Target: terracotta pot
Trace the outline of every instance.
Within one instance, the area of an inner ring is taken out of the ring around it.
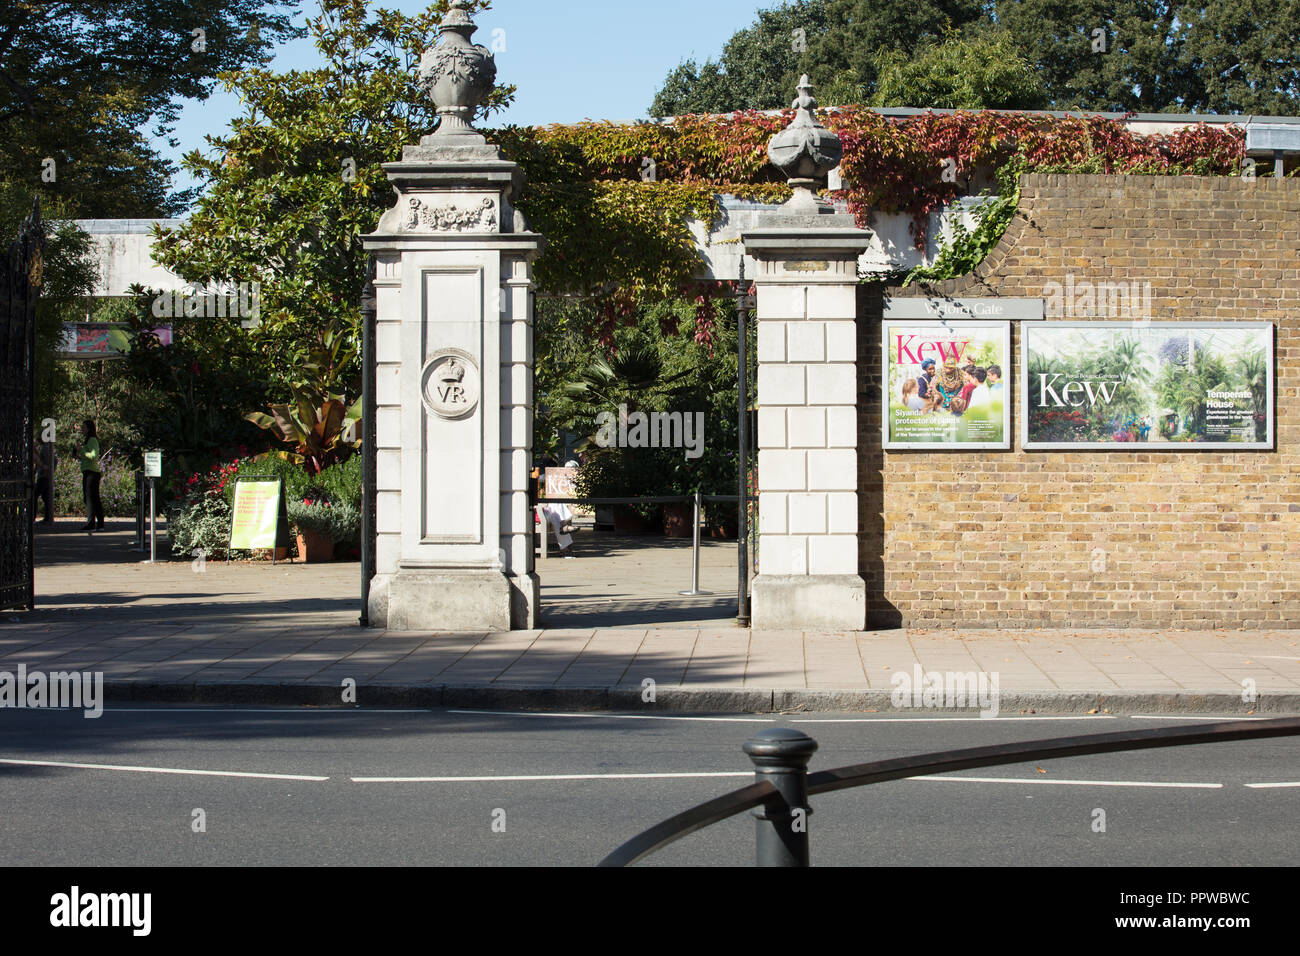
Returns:
[[[691,537],[692,533],[691,525],[694,510],[693,505],[681,503],[666,503],[663,507],[663,532],[666,537],[675,538],[684,538]]]
[[[710,536],[716,539],[733,540],[737,537],[738,531],[738,524],[734,523],[727,523],[715,524],[710,526]]]
[[[299,560],[305,563],[321,563],[333,561],[335,543],[330,539],[313,531],[304,529],[299,531],[297,536]]]

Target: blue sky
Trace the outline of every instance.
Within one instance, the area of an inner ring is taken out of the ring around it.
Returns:
[[[506,113],[493,117],[492,122],[526,125],[594,119],[627,120],[642,119],[661,81],[683,59],[716,57],[731,34],[753,22],[757,10],[779,4],[762,0],[494,0],[491,10],[479,15],[476,41],[491,46],[494,28],[504,30],[505,51],[496,54],[499,81],[519,87],[514,106]],[[204,135],[225,132],[231,119],[242,112],[236,97],[218,88],[206,102],[186,104],[174,133],[179,145],[174,150],[159,140],[157,147],[174,161],[193,148],[205,148]],[[279,70],[314,68],[320,62],[309,38],[281,47],[272,65]],[[420,0],[387,0],[380,5],[412,14],[427,8]],[[302,10],[315,12],[316,0],[303,0]],[[175,185],[190,185],[183,172]]]

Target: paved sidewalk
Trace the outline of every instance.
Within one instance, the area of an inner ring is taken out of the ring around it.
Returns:
[[[506,633],[388,634],[343,627],[158,623],[16,624],[7,619],[0,627],[0,669],[102,671],[117,699],[195,700],[278,703],[342,703],[340,689],[349,678],[362,690],[357,703],[418,703],[431,706],[613,707],[735,711],[888,709],[896,675],[929,672],[997,675],[1001,711],[1178,710],[1237,713],[1300,713],[1300,634],[1293,632],[1021,631],[934,631],[918,629],[856,633],[770,632],[737,629],[562,629]],[[1258,701],[1243,702],[1243,681],[1253,681]]]
[[[112,699],[231,702],[339,704],[344,680],[357,682],[359,703],[453,706],[662,709],[706,711],[889,710],[897,674],[913,681],[917,671],[996,676],[1001,712],[1175,711],[1218,713],[1300,713],[1300,630],[1262,631],[1045,630],[896,630],[856,633],[742,631],[728,620],[735,608],[724,587],[735,578],[734,547],[719,543],[706,565],[705,585],[719,593],[711,597],[680,598],[689,553],[680,544],[610,540],[572,560],[550,559],[542,565],[544,611],[557,626],[535,631],[488,634],[396,634],[361,630],[357,625],[358,565],[209,564],[201,571],[184,560],[151,566],[125,550],[129,528],[91,538],[64,524],[38,538],[38,611],[0,613],[0,671],[103,671]],[[1242,697],[1252,681],[1257,700]],[[595,627],[605,622],[656,622]]]

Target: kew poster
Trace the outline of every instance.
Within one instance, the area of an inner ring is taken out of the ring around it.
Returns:
[[[1023,371],[1022,445],[1027,449],[1096,448],[1135,450],[1194,448],[1271,449],[1274,436],[1274,344],[1272,323],[1051,323],[1022,327]]]
[[[885,320],[882,324],[884,401],[883,416],[884,448],[940,450],[944,448],[1001,449],[1010,448],[1010,326],[1009,322]]]

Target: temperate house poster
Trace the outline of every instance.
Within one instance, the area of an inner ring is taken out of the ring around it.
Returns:
[[[1023,446],[1032,449],[1099,448],[1115,450],[1242,449],[1271,449],[1274,432],[1273,382],[1274,356],[1272,323],[1045,323],[1022,327],[1024,372]]]

